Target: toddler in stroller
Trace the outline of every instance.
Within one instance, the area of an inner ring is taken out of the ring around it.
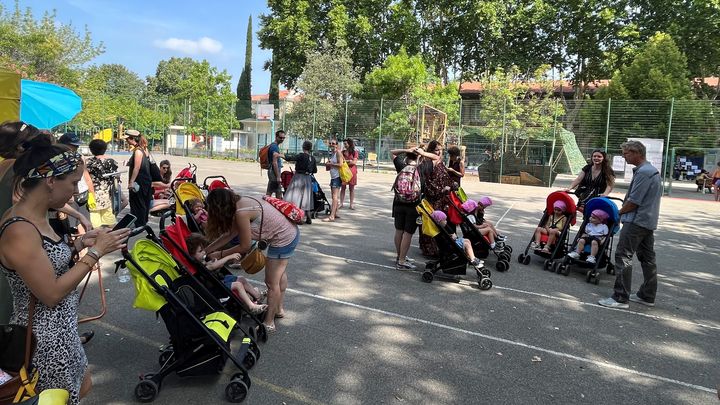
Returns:
[[[614,274],[614,266],[610,259],[612,252],[612,243],[614,234],[619,230],[619,211],[617,205],[608,197],[597,197],[589,200],[586,205],[581,226],[573,242],[569,254],[562,260],[557,260],[552,264],[554,272],[568,276],[571,264],[576,264],[586,275],[586,282],[592,282],[597,285],[599,281],[599,268],[606,267],[607,274]]]
[[[568,250],[567,244],[570,227],[576,223],[576,205],[572,197],[566,191],[557,191],[549,194],[545,202],[545,208],[542,216],[532,238],[525,249],[525,251],[518,256],[518,262],[525,265],[529,264],[531,260],[530,251],[539,256],[545,258],[544,265],[544,270],[550,270],[554,260],[563,257]]]
[[[483,262],[475,256],[470,241],[463,238],[458,238],[448,225],[448,217],[443,211],[433,211],[432,207],[427,200],[422,200],[416,209],[422,217],[422,226],[421,231],[428,236],[433,237],[438,245],[440,256],[440,260],[432,260],[426,263],[425,270],[422,274],[422,281],[430,283],[435,277],[456,282],[460,280],[460,276],[465,276],[468,263],[472,264],[475,268],[479,289],[486,290],[493,288],[489,270],[483,267]]]

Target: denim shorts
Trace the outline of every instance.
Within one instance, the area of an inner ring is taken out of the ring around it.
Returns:
[[[332,178],[330,182],[330,187],[333,188],[341,188],[342,184],[341,178],[339,177],[335,178]]]
[[[272,246],[268,247],[266,255],[268,259],[287,259],[293,256],[295,249],[299,242],[300,232],[296,226],[296,235],[294,239],[288,245],[280,247],[274,247]]]
[[[223,280],[223,284],[229,289],[231,289],[232,283],[236,282],[238,278],[238,276],[232,275],[226,275]]]
[[[456,245],[461,249],[464,249],[464,239],[462,237],[458,237],[455,241]]]

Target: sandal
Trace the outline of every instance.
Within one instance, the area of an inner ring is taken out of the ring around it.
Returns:
[[[321,220],[324,222],[333,222],[336,220],[333,218],[328,217]]]
[[[279,312],[281,313],[276,313],[274,316],[275,319],[281,319],[285,317],[285,313],[283,312]]]
[[[277,330],[275,325],[270,325],[263,323],[263,326],[265,326],[266,332],[269,334],[275,333]]]
[[[82,346],[83,345],[87,343],[93,338],[95,334],[93,330],[86,332],[82,333],[79,335]]]
[[[268,289],[266,289],[262,291],[261,290],[260,295],[256,300],[258,304],[266,300],[267,298],[268,293]]]
[[[261,304],[263,305],[256,305],[255,307],[251,308],[249,312],[253,315],[259,315],[266,311],[268,306],[265,304]]]

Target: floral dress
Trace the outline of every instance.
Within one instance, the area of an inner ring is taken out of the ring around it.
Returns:
[[[427,172],[424,177],[425,181],[423,191],[424,197],[433,207],[436,210],[447,212],[449,207],[449,198],[445,187],[453,187],[453,182],[448,173],[446,167],[443,162],[439,162],[430,169],[430,162],[426,160],[423,167]],[[437,245],[434,239],[420,232],[419,245],[424,256],[433,257],[437,256],[439,253]]]
[[[100,159],[93,157],[87,160],[87,169],[93,182],[95,193],[96,207],[92,211],[98,211],[107,209],[112,207],[113,196],[111,195],[113,183],[113,177],[102,177],[109,173],[113,173],[118,171],[118,165],[116,161],[112,159]]]
[[[70,392],[70,399],[68,404],[75,405],[79,404],[79,393],[87,365],[87,359],[77,331],[79,296],[78,291],[73,291],[52,308],[37,301],[33,324],[33,330],[37,343],[31,362],[39,370],[39,379],[36,387],[38,391],[54,388],[61,388]],[[0,268],[7,277],[14,301],[14,309],[10,323],[26,326],[28,322],[28,311],[31,292],[20,276],[0,263]],[[43,248],[51,262],[56,276],[60,276],[68,271],[72,255],[70,247],[63,241],[54,241],[42,235]],[[13,216],[0,229],[0,235],[10,224],[21,221],[30,222],[22,218]]]

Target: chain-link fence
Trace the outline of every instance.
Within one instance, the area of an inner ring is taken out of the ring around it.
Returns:
[[[289,134],[282,148],[290,154],[299,152],[304,140],[313,141],[315,151],[321,156],[326,150],[326,141],[331,137],[354,139],[361,153],[364,169],[379,170],[390,165],[390,150],[420,143],[443,136],[446,144],[459,144],[464,148],[466,166],[484,181],[550,185],[557,174],[576,173],[594,149],[604,149],[612,157],[620,155],[620,145],[629,138],[656,139],[654,163],[667,179],[676,163],[675,157],[691,158],[702,167],[715,166],[716,148],[720,148],[720,102],[700,100],[578,100],[538,99],[516,100],[460,99],[444,106],[444,115],[420,102],[400,100],[350,100],[335,103],[301,98],[282,100],[276,108],[274,120],[250,118],[239,120],[235,117],[235,104],[186,100],[180,102],[121,100],[97,96],[85,99],[85,112],[66,126],[89,138],[107,128],[116,135],[121,126],[136,128],[147,135],[155,149],[178,155],[255,159],[260,148],[272,141],[275,130],[282,129]],[[615,169],[622,172],[621,161],[616,161]],[[252,111],[258,111],[259,102],[255,102]]]

